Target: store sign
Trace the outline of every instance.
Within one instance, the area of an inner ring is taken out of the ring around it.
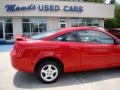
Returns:
[[[5,8],[7,12],[11,12],[22,11],[27,11],[39,9],[37,10],[42,11],[60,11],[61,9],[65,11],[66,12],[82,12],[83,11],[83,7],[81,6],[71,6],[67,5],[62,8],[58,5],[39,5],[37,6],[33,4],[26,6],[19,6],[15,4],[9,4],[5,5]]]

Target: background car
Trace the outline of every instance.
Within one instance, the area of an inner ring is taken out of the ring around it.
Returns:
[[[120,39],[120,28],[112,28],[108,30],[108,32],[114,35]]]
[[[77,27],[73,28],[70,28],[62,29],[58,31],[50,31],[35,35],[30,38],[23,37],[16,39],[16,42],[13,49],[11,53],[11,62],[13,67],[20,71],[28,72],[33,73],[44,83],[52,83],[56,81],[60,77],[63,72],[72,72],[79,71],[96,69],[107,68],[111,67],[120,66],[120,40],[111,34],[106,31],[91,27]]]

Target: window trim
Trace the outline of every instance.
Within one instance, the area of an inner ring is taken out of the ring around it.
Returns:
[[[32,29],[32,25],[30,24],[35,23],[39,24],[38,25],[37,27],[38,27],[38,34],[39,32],[40,26],[39,25],[42,23],[46,24],[46,30],[45,31],[49,30],[48,29],[48,18],[42,17],[36,17],[38,18],[32,17],[23,17],[22,20],[22,34],[25,35],[23,34],[27,35],[25,34],[29,33],[30,35],[31,36],[33,32]],[[30,28],[29,32],[25,32],[23,30],[23,24],[29,24],[29,28]],[[24,22],[23,19],[27,19],[25,18],[29,19],[29,22]],[[36,19],[38,21],[31,21],[32,19]]]
[[[78,39],[80,43],[91,44],[111,44],[109,45],[114,44],[115,44],[116,40],[115,38],[104,32],[96,30],[85,30],[87,31],[94,31],[102,33],[108,36],[112,39],[113,39],[113,43],[97,43],[85,42],[80,42],[80,38],[78,33],[77,33]],[[79,30],[76,32],[83,31],[85,31],[83,30]]]
[[[67,18],[63,17],[60,17],[59,20],[59,28],[61,28],[61,24],[64,24],[66,29],[67,25]],[[62,19],[66,20],[63,22],[61,22],[61,18]]]
[[[3,36],[4,37],[0,39],[2,40],[9,41],[13,41],[14,36],[13,29],[13,22],[11,18],[3,18],[1,19],[0,20],[1,24],[2,22],[3,33],[2,31]],[[7,33],[6,30],[6,24],[11,24],[12,26],[12,32],[11,33]],[[8,39],[6,39],[7,34],[8,35],[12,35],[12,38]],[[10,19],[10,21],[8,21],[6,20]]]
[[[68,32],[57,36],[51,39],[50,41],[60,42],[64,42],[75,43],[79,43],[79,41],[78,36],[76,31],[70,31],[72,32]],[[64,35],[71,34],[69,33],[76,34],[76,41],[60,41],[54,40],[57,38]]]
[[[100,23],[100,19],[98,18],[71,18],[70,21],[70,26],[73,27],[75,27],[71,25],[73,24],[77,24],[77,27],[81,26],[78,24],[85,24],[82,26],[87,26],[87,19],[91,19],[92,20],[91,24],[93,27],[96,26],[96,23],[94,23],[94,20],[97,20],[99,22],[97,23],[99,27]],[[72,19],[77,19],[77,22],[73,22]],[[80,21],[80,19],[84,19],[84,23],[83,21]]]

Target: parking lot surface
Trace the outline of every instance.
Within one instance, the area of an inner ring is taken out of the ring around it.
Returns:
[[[69,73],[65,74],[61,77],[59,81],[53,84],[43,84],[38,81],[34,75],[27,73],[21,72],[16,70],[11,66],[10,59],[10,50],[11,50],[13,46],[11,45],[0,45],[0,90],[34,90],[120,90],[120,68],[116,68],[100,70],[89,71],[73,73]]]

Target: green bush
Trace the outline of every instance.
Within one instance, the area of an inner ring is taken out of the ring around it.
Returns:
[[[116,4],[115,7],[115,18],[111,19],[109,19],[105,20],[105,28],[120,28],[120,5],[118,4]]]

